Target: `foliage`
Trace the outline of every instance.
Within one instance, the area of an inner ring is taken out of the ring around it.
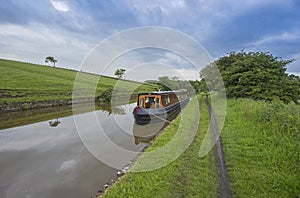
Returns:
[[[157,80],[147,80],[146,82],[151,84],[155,84],[158,85],[159,89],[159,90],[164,91],[169,91],[173,90],[186,89],[189,93],[193,93],[197,91],[194,91],[194,87],[192,86],[191,81],[187,81],[179,80],[179,78],[175,76],[169,78],[168,76],[162,76],[157,78],[159,79]]]
[[[114,74],[116,76],[120,79],[123,78],[124,75],[126,70],[124,69],[117,69]]]
[[[57,61],[54,57],[50,56],[49,56],[45,58],[45,62],[48,63],[49,62],[53,63],[54,68]]]
[[[107,89],[102,92],[101,93],[96,99],[100,102],[105,103],[107,103],[111,101],[113,89],[111,88],[109,88]]]
[[[206,84],[204,80],[199,81],[197,80],[194,81],[190,80],[189,82],[192,86],[194,89],[196,94],[198,94],[202,92],[207,93],[208,91],[207,85]]]
[[[247,52],[242,51],[238,53],[231,53],[228,55],[220,58],[212,64],[203,69],[200,73],[200,77],[205,80],[206,78],[213,79],[215,74],[212,70],[216,65],[222,76],[226,89],[227,98],[253,98],[253,99],[269,101],[280,100],[286,103],[293,101],[297,103],[300,98],[299,89],[299,78],[293,75],[289,77],[286,73],[286,66],[294,60],[283,60],[269,53],[255,52]]]

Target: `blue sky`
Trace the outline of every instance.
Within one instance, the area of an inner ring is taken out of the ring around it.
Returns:
[[[102,40],[120,31],[131,28],[146,26],[161,26],[175,29],[183,32],[192,37],[202,44],[214,59],[233,51],[239,51],[243,49],[247,51],[258,51],[269,52],[284,59],[295,59],[295,62],[288,66],[288,72],[300,75],[300,1],[296,0],[197,0],[186,1],[176,0],[156,0],[152,1],[114,0],[109,1],[91,0],[37,0],[33,1],[23,0],[1,0],[0,7],[0,58],[4,58],[39,63],[43,63],[46,56],[51,55],[58,59],[58,66],[65,67],[78,68],[90,50],[96,46]],[[155,52],[151,61],[155,61]],[[167,52],[166,56],[171,57]]]

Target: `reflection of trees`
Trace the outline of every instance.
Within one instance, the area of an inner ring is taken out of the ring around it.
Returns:
[[[111,106],[111,104],[109,103],[97,103],[97,105],[100,111],[101,110],[109,113],[109,115],[123,115],[125,114],[125,110],[120,106]]]
[[[58,119],[58,117],[56,120],[52,121],[53,120],[49,121],[50,128],[51,127],[56,127],[61,123]]]

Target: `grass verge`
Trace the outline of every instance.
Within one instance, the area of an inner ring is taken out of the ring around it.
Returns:
[[[227,164],[232,184],[233,194],[234,197],[299,197],[300,189],[300,106],[292,105],[285,105],[278,103],[268,103],[243,99],[236,100],[227,100],[228,106],[226,120],[222,133],[222,138],[225,151]]]

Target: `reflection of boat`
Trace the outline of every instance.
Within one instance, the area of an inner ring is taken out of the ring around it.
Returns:
[[[188,95],[186,90],[179,90],[175,91],[152,92],[144,93],[139,93],[138,96],[137,106],[135,107],[133,112],[136,124],[144,124],[162,121],[166,120],[174,114],[180,112],[183,107],[188,103],[189,99]]]
[[[135,139],[135,144],[144,143],[148,143],[155,138],[158,133],[169,123],[167,122],[155,122],[157,123],[153,123],[145,125],[139,125],[135,123],[134,122],[133,128],[133,132]]]

